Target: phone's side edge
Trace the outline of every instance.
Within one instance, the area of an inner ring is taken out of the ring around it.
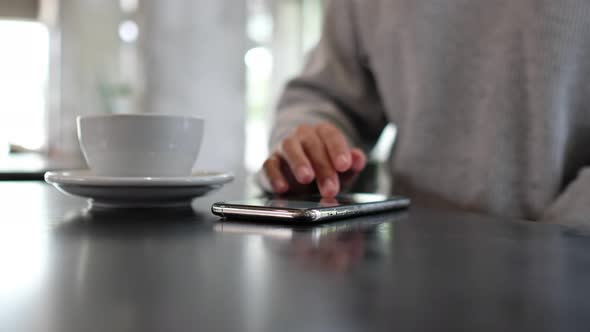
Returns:
[[[219,203],[212,204],[211,210],[213,214],[226,218],[237,218],[241,219],[248,218],[258,218],[268,220],[301,221],[309,221],[309,217],[305,210],[283,209],[270,208],[266,207],[238,206],[232,206]]]
[[[389,210],[399,210],[408,208],[411,204],[411,199],[404,197],[396,197],[398,198],[380,202],[366,203],[362,203],[355,205],[348,205],[329,207],[323,207],[311,209],[308,210],[308,214],[311,218],[310,221],[318,222],[364,215],[382,212]]]

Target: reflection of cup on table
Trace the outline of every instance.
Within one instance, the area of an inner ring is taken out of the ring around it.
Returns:
[[[111,114],[107,115],[97,115],[81,116],[77,118],[78,136],[83,153],[90,168],[96,175],[130,177],[172,177],[189,176],[199,152],[203,134],[204,120],[200,118],[189,116],[154,114]]]

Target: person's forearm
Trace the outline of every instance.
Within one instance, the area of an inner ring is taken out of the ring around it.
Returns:
[[[330,2],[321,39],[316,47],[310,54],[302,73],[288,83],[280,100],[270,143],[270,154],[263,166],[264,174],[270,178],[270,182],[259,181],[264,189],[270,188],[277,193],[307,192],[317,187],[323,197],[334,197],[346,184],[348,179],[354,178],[366,166],[366,152],[373,147],[386,124],[385,115],[372,73],[366,64],[366,54],[359,40],[353,8],[357,3],[352,0],[340,0]]]
[[[272,134],[271,149],[275,146],[295,128],[303,124],[315,124],[326,121],[340,128],[350,141],[351,145],[367,150],[374,145],[386,123],[384,112],[369,69],[363,65],[365,54],[358,39],[357,25],[353,13],[353,2],[349,0],[330,1],[321,38],[315,49],[310,53],[302,73],[288,83],[282,96],[279,101],[275,127]]]

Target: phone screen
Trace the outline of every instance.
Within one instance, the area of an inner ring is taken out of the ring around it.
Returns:
[[[340,195],[334,198],[324,198],[318,195],[297,197],[299,196],[261,198],[257,198],[241,201],[232,201],[231,204],[249,206],[259,206],[279,208],[302,209],[318,208],[335,207],[345,205],[351,205],[365,203],[373,203],[385,201],[392,198],[384,195],[376,194],[354,193],[356,194],[346,194]]]

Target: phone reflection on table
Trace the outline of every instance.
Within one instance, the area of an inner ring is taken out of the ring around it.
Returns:
[[[381,229],[393,227],[394,222],[402,217],[399,213],[369,218],[360,218],[319,225],[315,227],[300,227],[284,225],[261,224],[222,220],[214,226],[214,232],[248,235],[257,235],[267,240],[267,245],[278,245],[280,250],[308,269],[335,272],[343,272],[351,268],[360,261],[368,254],[367,242],[369,236],[379,236]]]
[[[353,231],[328,234],[319,241],[315,243],[308,238],[300,236],[294,237],[290,245],[291,253],[295,259],[307,268],[315,270],[317,269],[338,272],[343,272],[360,261],[364,255],[366,250],[366,234],[358,230]]]

